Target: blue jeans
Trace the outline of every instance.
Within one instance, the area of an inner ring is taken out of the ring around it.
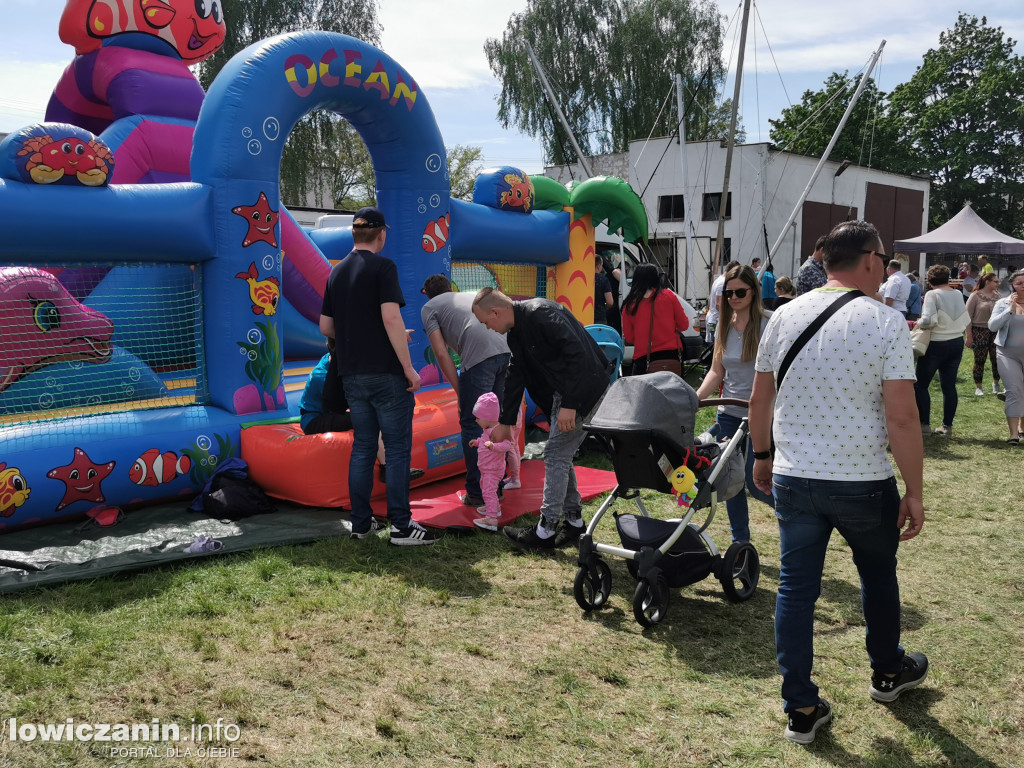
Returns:
[[[748,504],[745,490],[725,502],[733,541],[750,541]],[[748,436],[745,448],[745,474],[746,490],[757,500],[774,507],[773,498],[757,488],[753,481],[752,470],[754,462],[752,445]],[[718,440],[732,437],[738,429],[742,419],[720,411],[716,417],[716,422],[709,431]]]
[[[781,567],[776,607],[775,634],[785,712],[817,704],[818,688],[812,681],[814,607],[821,590],[822,573],[827,547],[833,529],[838,530],[850,547],[860,577],[862,607],[866,628],[866,646],[872,669],[885,674],[900,672],[904,651],[900,644],[900,601],[896,567],[900,531],[897,525],[900,497],[895,478],[872,481],[842,481],[812,480],[775,474],[772,481],[780,533]]]
[[[349,470],[349,488],[352,507],[350,518],[353,530],[365,530],[373,518],[370,503],[379,432],[383,440],[387,465],[387,517],[394,527],[405,528],[410,525],[409,480],[413,414],[415,406],[415,396],[406,390],[408,384],[404,376],[386,374],[360,374],[341,377],[349,406],[354,434]]]
[[[469,446],[470,441],[481,436],[482,428],[477,424],[472,412],[478,398],[484,393],[491,392],[496,394],[500,403],[503,397],[506,376],[511,356],[507,353],[490,357],[463,371],[459,376],[459,403],[462,446],[467,470],[465,485],[467,494],[481,499],[480,474],[477,464],[477,448]]]
[[[964,348],[964,341],[962,336],[954,339],[943,341],[931,341],[925,354],[918,360],[916,370],[915,396],[921,424],[930,424],[931,397],[929,391],[929,384],[938,372],[943,401],[943,425],[952,426],[958,404],[958,396],[956,386],[956,379]]]

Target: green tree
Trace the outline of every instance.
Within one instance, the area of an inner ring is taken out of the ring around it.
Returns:
[[[678,119],[672,106],[662,109],[666,100],[674,101],[672,75],[682,73],[685,91],[701,107],[689,109],[687,130],[689,139],[719,138],[715,127],[716,95],[725,78],[721,54],[722,21],[711,0],[580,0],[570,3],[529,0],[526,11],[512,15],[501,39],[488,39],[484,47],[492,71],[503,84],[498,100],[498,119],[505,128],[514,127],[543,141],[547,160],[559,165],[577,160],[552,106],[543,91],[525,45],[529,41],[559,97],[559,103],[585,155],[626,151],[630,141],[651,134],[672,135]]]
[[[931,194],[931,222],[933,227],[945,222],[969,201],[981,217],[998,229],[1018,236],[1024,234],[1024,154],[1024,66],[1013,50],[1017,42],[1005,35],[1001,27],[990,27],[985,19],[961,13],[954,27],[940,34],[938,48],[929,50],[912,78],[892,91],[889,106],[892,121],[907,145],[907,170],[931,174],[935,181]]]
[[[381,29],[377,16],[378,0],[222,0],[226,29],[225,44],[216,54],[197,66],[197,75],[204,88],[208,88],[225,64],[237,53],[254,43],[285,32],[316,29],[342,33],[379,46]],[[322,199],[329,192],[336,201],[340,190],[359,187],[360,179],[338,177],[359,165],[350,158],[345,162],[325,162],[325,158],[340,158],[364,145],[345,120],[328,111],[315,110],[301,119],[289,135],[282,157],[281,180],[281,196],[286,205],[305,205],[310,194]]]
[[[483,168],[482,155],[482,148],[471,146],[456,145],[446,149],[447,161],[450,176],[451,194],[452,198],[471,201],[476,177]]]
[[[834,72],[826,80],[822,88],[816,91],[805,91],[799,103],[783,110],[779,119],[769,119],[771,141],[784,150],[819,157],[824,153],[863,75],[850,78],[847,72],[841,74]],[[886,94],[878,89],[874,79],[869,79],[828,159],[838,162],[848,160],[861,165],[896,171],[903,166],[897,137],[892,124],[886,117]]]
[[[331,190],[336,207],[348,210],[356,210],[363,205],[376,205],[376,188],[374,171],[368,150],[359,137],[353,134],[355,141],[338,156],[336,164],[326,169],[332,185]],[[450,175],[451,197],[471,201],[476,177],[483,166],[481,147],[455,145],[446,149],[446,157]]]

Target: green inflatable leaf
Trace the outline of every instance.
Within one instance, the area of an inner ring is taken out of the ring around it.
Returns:
[[[641,199],[628,183],[616,177],[597,176],[574,185],[570,193],[570,204],[574,209],[574,215],[578,218],[587,213],[591,213],[594,224],[605,222],[609,231],[614,233],[621,230],[622,236],[628,243],[646,239],[648,230],[648,221],[646,211]]]
[[[535,190],[535,203],[536,209],[562,211],[565,206],[569,205],[570,194],[568,189],[553,179],[540,175],[530,176]]]

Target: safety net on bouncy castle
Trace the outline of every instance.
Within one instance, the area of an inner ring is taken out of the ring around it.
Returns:
[[[207,403],[209,397],[205,388],[200,272],[188,263],[131,263],[0,266],[0,426],[143,409]]]
[[[462,292],[479,290],[486,287],[495,287],[514,299],[520,299],[537,297],[548,298],[554,294],[554,269],[542,264],[501,264],[457,261],[452,263],[451,278],[455,290]]]

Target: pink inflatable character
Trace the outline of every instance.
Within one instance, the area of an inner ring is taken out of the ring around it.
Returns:
[[[31,267],[0,268],[0,324],[4,339],[0,346],[0,392],[26,375],[47,365],[64,361],[84,361],[98,364],[109,361],[112,353],[111,339],[114,331],[113,322],[104,315],[77,302],[51,273]]]

